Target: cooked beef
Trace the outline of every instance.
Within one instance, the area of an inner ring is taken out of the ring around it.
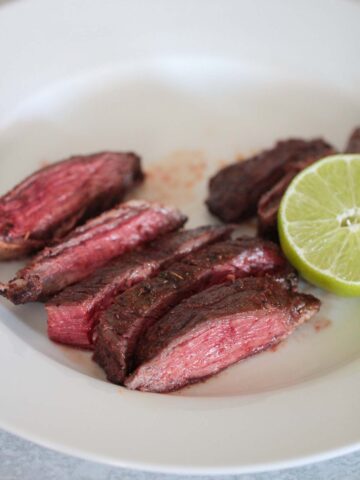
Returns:
[[[127,191],[143,178],[139,156],[132,153],[120,153],[105,152],[86,156],[77,156],[51,165],[38,171],[27,178],[8,193],[0,198],[0,260],[18,258],[33,251],[38,250],[55,239],[59,239],[85,220],[111,207],[122,198]]]
[[[274,148],[265,151],[245,161],[233,164],[222,169],[210,180],[209,189],[209,196],[207,204],[211,212],[226,222],[242,220],[256,213],[257,205],[261,196],[270,189],[289,171],[298,171],[302,169],[309,158],[323,156],[332,151],[332,147],[321,139],[307,141],[296,139],[278,142]]]
[[[285,265],[277,268],[265,274],[265,276],[270,277],[284,288],[285,288],[294,292],[298,290],[299,277],[295,269],[287,262]]]
[[[283,288],[270,278],[247,277],[228,284],[213,287],[182,302],[148,330],[138,345],[137,356],[140,365],[133,374],[126,379],[125,384],[128,388],[153,392],[170,392],[210,377],[240,360],[260,352],[279,343],[291,334],[295,328],[311,317],[319,310],[320,302],[311,295],[299,294]]]
[[[198,253],[189,255],[152,279],[144,281],[126,291],[118,297],[112,306],[100,315],[99,324],[96,331],[94,360],[103,367],[110,381],[121,384],[132,367],[133,353],[139,338],[147,328],[183,299],[213,284],[221,283],[229,279],[251,275],[263,275],[267,272],[278,270],[284,268],[286,262],[278,247],[270,242],[254,238],[243,238],[243,239],[223,241],[205,248]]]
[[[316,161],[335,152],[334,148],[319,138],[318,140],[308,142],[301,148],[288,166],[289,170],[273,187],[262,195],[259,201],[257,209],[258,217],[258,230],[259,234],[273,239],[277,237],[277,215],[282,197],[294,177],[302,170]]]
[[[269,238],[274,240],[278,238],[277,229],[277,216],[281,200],[287,188],[295,176],[297,174],[293,171],[283,176],[270,190],[262,195],[258,204],[258,235]]]
[[[37,255],[31,263],[17,273],[16,278],[12,280],[6,285],[0,285],[0,292],[16,304],[45,299],[60,291],[69,285],[84,279],[100,267],[112,259],[147,242],[153,240],[160,235],[176,229],[182,226],[186,220],[185,216],[176,209],[153,203],[138,201],[131,201],[120,205],[79,227],[62,242],[53,247],[45,249]]]
[[[92,348],[92,333],[101,312],[111,304],[116,295],[139,282],[154,275],[171,263],[190,253],[198,250],[206,245],[229,237],[232,231],[232,227],[218,226],[207,226],[176,232],[165,235],[142,249],[134,251],[111,262],[97,271],[87,279],[74,285],[70,286],[51,299],[46,305],[48,320],[48,335],[52,340],[62,343],[87,348]]]
[[[360,127],[357,127],[352,133],[348,141],[348,143],[346,149],[346,153],[360,153]]]

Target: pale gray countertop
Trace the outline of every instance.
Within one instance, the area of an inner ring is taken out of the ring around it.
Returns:
[[[165,475],[118,468],[104,465],[68,456],[42,447],[0,430],[0,480],[118,480],[153,480],[157,479],[164,480],[183,478],[183,476]],[[225,480],[338,480],[360,480],[360,451],[342,457],[302,467],[267,473],[251,474],[216,477],[218,479]],[[185,480],[210,479],[215,477],[199,477],[187,476]],[[0,0],[0,4],[4,3],[9,0]]]
[[[166,480],[184,478],[180,476],[156,474],[112,467],[75,458],[58,453],[36,445],[0,430],[0,480],[115,480],[119,479],[126,480]],[[360,452],[351,454],[327,461],[310,465],[303,467],[269,473],[262,473],[258,474],[216,477],[222,480],[311,480],[360,480]],[[188,476],[185,480],[210,479],[215,477],[196,477]]]

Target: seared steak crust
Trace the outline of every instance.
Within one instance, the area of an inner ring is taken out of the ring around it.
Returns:
[[[149,329],[139,343],[136,356],[139,366],[135,372],[127,378],[125,384],[128,388],[154,392],[169,392],[210,377],[238,361],[262,351],[280,342],[290,335],[296,327],[308,319],[318,311],[321,303],[311,295],[300,294],[284,288],[270,277],[250,277],[227,284],[213,287],[182,302]]]
[[[179,210],[169,207],[165,207],[159,204],[140,201],[132,201],[122,204],[77,228],[66,238],[55,246],[46,248],[35,257],[31,263],[17,273],[16,277],[7,284],[0,286],[0,292],[16,304],[46,299],[68,286],[85,278],[112,259],[145,243],[153,240],[160,235],[177,229],[185,223],[186,218]]]
[[[288,171],[299,171],[307,165],[308,159],[314,157],[325,156],[326,152],[332,152],[332,146],[320,139],[306,141],[298,139],[290,139],[276,143],[274,148],[265,151],[245,161],[235,163],[224,168],[210,179],[207,204],[211,212],[226,222],[239,221],[256,214],[258,202],[263,194],[270,190]]]
[[[132,366],[133,356],[138,340],[148,327],[154,323],[163,315],[182,300],[201,290],[213,285],[227,280],[250,275],[264,275],[268,272],[274,272],[284,268],[287,264],[278,247],[270,242],[254,238],[240,238],[242,239],[224,241],[205,248],[195,254],[191,254],[151,279],[142,282],[128,290],[118,297],[112,306],[101,314],[96,332],[94,360],[105,369],[109,381],[121,384]]]
[[[0,199],[0,260],[18,258],[41,248],[45,245],[64,236],[78,224],[91,217],[111,207],[123,198],[124,194],[143,178],[140,159],[137,155],[130,153],[104,152],[85,156],[76,156],[66,160],[55,163],[36,172],[27,178]]]
[[[360,153],[360,127],[357,127],[352,133],[348,141],[348,143],[346,149],[346,153]]]
[[[261,196],[257,207],[258,221],[258,230],[260,235],[272,238],[277,238],[277,216],[281,200],[287,188],[295,176],[303,169],[322,158],[335,153],[335,151],[332,146],[320,139],[308,142],[301,148],[289,165],[289,171],[270,189]]]
[[[232,231],[230,226],[206,226],[188,230],[183,230],[165,235],[141,249],[136,250],[118,258],[98,270],[88,278],[74,285],[68,287],[50,300],[46,305],[48,320],[48,336],[55,341],[84,348],[92,348],[93,341],[92,336],[93,328],[97,324],[100,313],[112,303],[115,297],[125,290],[145,279],[151,277],[173,262],[190,253],[198,250],[206,245],[229,237]]]

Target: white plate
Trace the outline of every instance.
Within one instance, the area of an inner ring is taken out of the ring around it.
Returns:
[[[0,189],[2,193],[42,163],[76,153],[108,149],[134,149],[143,155],[145,167],[153,172],[146,187],[137,195],[159,198],[181,205],[191,216],[191,225],[210,221],[203,204],[207,176],[224,162],[271,145],[275,140],[293,135],[308,137],[323,135],[341,148],[350,129],[360,121],[359,4],[348,0],[250,1],[167,1],[67,0],[60,2],[32,0],[1,3],[0,13]],[[171,395],[155,395],[128,391],[105,382],[101,372],[87,354],[55,345],[46,339],[44,311],[40,305],[14,307],[2,300],[0,306],[0,426],[34,441],[71,454],[123,466],[168,472],[215,473],[255,471],[301,464],[356,450],[360,445],[360,343],[359,300],[338,298],[317,291],[325,303],[319,316],[299,330],[280,348],[243,362],[207,382]],[[16,264],[0,264],[2,281],[15,271]]]

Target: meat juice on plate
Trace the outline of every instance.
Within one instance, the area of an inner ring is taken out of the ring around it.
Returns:
[[[259,279],[249,277],[243,280],[236,280],[237,276],[247,276],[255,274],[256,256],[248,252],[245,261],[248,269],[239,274],[241,268],[237,265],[221,277],[218,263],[214,264],[206,275],[208,279],[192,286],[182,295],[181,283],[188,274],[185,268],[187,264],[198,272],[202,267],[197,262],[209,247],[204,246],[204,252],[180,261],[149,281],[142,279],[138,286],[129,288],[124,294],[114,290],[110,296],[114,306],[107,305],[100,317],[100,325],[95,332],[95,358],[105,369],[110,380],[117,383],[125,383],[129,388],[157,392],[165,392],[178,389],[212,375],[239,360],[266,349],[274,348],[300,324],[314,315],[319,308],[320,302],[311,295],[302,294],[295,291],[291,270],[285,269],[285,274],[273,272],[267,263]],[[260,213],[261,219],[272,217],[270,228],[274,228],[274,220],[282,194],[297,171],[318,160],[321,156],[333,152],[333,148],[321,140],[306,142],[299,140],[290,140],[278,144],[275,149],[258,154],[252,162],[238,163],[231,167],[234,171],[230,178],[232,182],[244,182],[244,177],[237,172],[248,172],[246,191],[250,194],[243,196],[241,203],[235,201],[240,190],[231,190],[223,180],[219,183],[221,192],[233,203],[227,211],[242,208],[232,219],[249,218],[256,210],[257,203],[264,193],[276,192],[276,201],[264,201]],[[193,204],[201,204],[205,196],[206,180],[212,173],[205,156],[200,151],[178,151],[159,162],[153,163],[147,172],[147,181],[135,191],[135,195],[148,199],[172,203],[182,208],[196,222]],[[175,279],[171,288],[178,293],[163,310],[158,304],[149,317],[141,308],[137,317],[148,319],[147,324],[132,322],[125,334],[127,340],[126,353],[122,349],[122,318],[136,302],[121,304],[134,293],[139,297],[148,295],[156,297],[156,286],[159,278],[170,284]],[[196,341],[195,332],[200,338],[196,352],[192,351],[190,356],[195,363],[190,362],[178,377],[171,364],[179,362],[176,352],[180,344],[185,347]],[[259,182],[252,188],[251,182],[258,177],[247,167],[258,162],[257,172],[264,173],[260,165],[270,159],[280,161],[280,169],[271,170],[263,183]],[[230,301],[222,310],[233,307],[232,316],[233,323],[226,337],[224,328],[231,318],[220,314],[211,303],[219,296],[221,304],[229,295]],[[221,360],[216,368],[207,368],[206,359],[214,348],[217,352],[217,358]],[[311,322],[317,332],[331,325],[330,319],[318,318]],[[281,305],[272,298],[286,297],[287,311],[275,310]],[[359,134],[356,130],[350,139],[348,149],[356,148]],[[178,212],[179,221],[168,229],[178,229],[184,222],[185,217]],[[208,338],[218,329],[222,336],[211,343]],[[183,324],[179,328],[179,338],[171,333],[178,321]],[[233,355],[226,357],[227,346],[233,341]],[[208,203],[213,211],[222,215],[214,204],[213,196]],[[112,365],[108,361],[117,350],[120,355]],[[119,375],[117,366],[124,357],[126,362]],[[242,297],[240,303],[231,300],[231,294]],[[197,215],[203,220],[205,211],[203,205]],[[72,359],[80,361],[85,358],[81,352]],[[276,209],[269,216],[265,215],[269,206]],[[299,319],[291,323],[284,313]],[[92,339],[92,332],[88,329],[84,338]],[[250,328],[250,317],[255,319],[254,328]],[[185,321],[183,310],[191,316]],[[258,294],[251,297],[250,292],[257,290]],[[220,286],[210,286],[219,280]],[[160,229],[156,236],[167,231]],[[286,324],[292,328],[281,329]],[[49,290],[46,294],[51,295],[54,290]],[[71,283],[82,279],[76,277]],[[192,317],[196,310],[198,317]],[[5,293],[7,286],[1,288]],[[121,308],[116,310],[117,303]]]

